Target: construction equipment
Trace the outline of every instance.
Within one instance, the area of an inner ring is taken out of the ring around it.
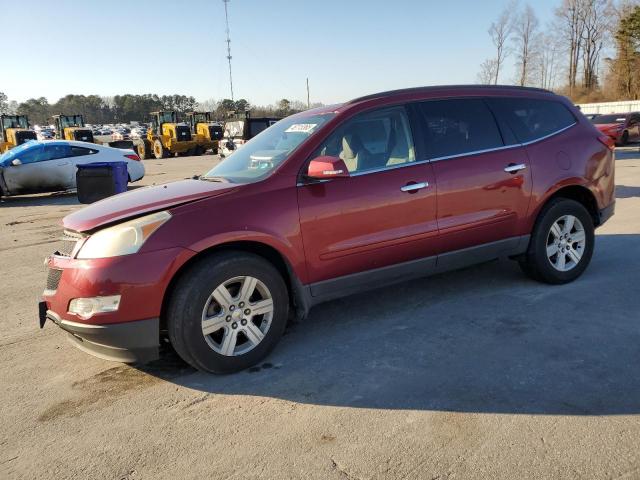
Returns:
[[[179,124],[177,121],[177,115],[175,111],[159,111],[157,112],[152,112],[151,128],[147,131],[146,137],[136,140],[135,144],[138,154],[141,159],[148,159],[153,155],[156,159],[165,158],[175,155],[184,155],[195,154],[199,143],[194,139],[189,126],[185,124]]]
[[[29,124],[28,117],[23,115],[0,115],[0,153],[3,153],[12,148],[22,144],[30,140],[37,140],[37,133],[29,128]]]
[[[114,148],[127,149],[133,149],[135,144],[130,140],[119,140],[104,142],[95,139],[92,130],[86,127],[82,115],[78,114],[74,115],[65,115],[61,114],[52,116],[56,132],[57,139],[82,141],[92,143],[107,145]]]
[[[224,130],[222,124],[214,121],[215,115],[213,112],[186,112],[187,122],[190,126],[194,139],[198,143],[195,154],[200,155],[211,149],[214,154],[218,154],[219,142],[223,137]]]
[[[224,138],[220,143],[221,156],[225,156],[229,155],[239,148],[252,138],[280,120],[282,118],[276,117],[251,117],[250,112],[245,110],[245,112],[233,113],[229,120],[226,121],[224,127]]]

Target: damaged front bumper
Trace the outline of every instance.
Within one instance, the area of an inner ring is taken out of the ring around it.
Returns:
[[[46,302],[40,302],[39,307],[40,316],[39,321],[42,329],[48,319],[68,333],[70,342],[81,350],[107,360],[129,363],[144,363],[158,358],[159,338],[159,319],[157,318],[121,323],[98,325],[75,322],[63,319],[56,313],[46,308]]]

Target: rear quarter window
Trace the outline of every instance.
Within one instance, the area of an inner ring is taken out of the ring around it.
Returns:
[[[519,142],[525,143],[537,140],[560,131],[576,123],[576,119],[569,109],[559,101],[522,98],[491,98],[487,100],[502,124],[506,124],[516,136]]]

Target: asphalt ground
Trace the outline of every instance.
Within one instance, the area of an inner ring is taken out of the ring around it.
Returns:
[[[590,267],[578,281],[564,286],[544,286],[526,278],[512,261],[497,261],[338,300],[315,308],[307,321],[290,327],[276,350],[259,367],[226,377],[197,373],[169,352],[154,364],[140,368],[104,361],[79,351],[67,342],[65,334],[51,323],[39,330],[36,305],[45,283],[44,261],[60,234],[60,219],[80,206],[72,193],[9,198],[0,203],[0,260],[3,291],[0,300],[0,477],[4,479],[79,478],[129,479],[158,478],[316,479],[583,478],[640,479],[640,148],[619,149],[616,162],[617,214],[597,232],[596,250]],[[163,183],[205,172],[216,160],[214,156],[145,161],[147,174],[140,184]]]

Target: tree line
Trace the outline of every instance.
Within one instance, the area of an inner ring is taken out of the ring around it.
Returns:
[[[283,99],[273,105],[264,107],[251,105],[247,99],[241,99],[234,101],[230,99],[198,101],[192,96],[180,95],[165,95],[147,94],[137,95],[127,94],[110,97],[95,95],[79,95],[71,94],[61,98],[56,103],[51,103],[44,97],[31,98],[21,103],[8,99],[4,93],[0,92],[0,113],[27,115],[32,124],[50,124],[52,115],[59,114],[82,114],[86,123],[97,124],[127,123],[133,121],[148,121],[150,112],[161,110],[176,110],[181,118],[188,111],[213,111],[217,119],[222,120],[236,112],[251,111],[251,116],[285,116],[308,108],[302,102]]]
[[[482,62],[478,76],[478,82],[486,84],[511,83],[523,86],[534,86],[557,91],[568,96],[576,102],[628,99],[640,99],[640,0],[561,0],[550,23],[542,27],[533,8],[528,4],[522,5],[516,0],[512,0],[489,27],[488,33],[494,48],[494,55]],[[514,79],[504,79],[504,66],[509,59],[513,61],[515,69]]]

